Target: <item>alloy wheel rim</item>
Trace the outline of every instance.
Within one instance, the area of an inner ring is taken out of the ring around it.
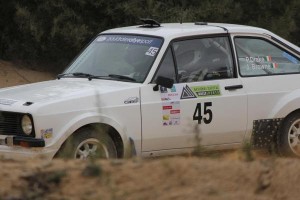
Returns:
[[[300,156],[300,119],[299,119],[293,123],[290,128],[288,134],[288,139],[289,145],[291,149],[296,155]]]
[[[90,138],[81,142],[78,146],[75,152],[75,156],[74,154],[75,159],[86,160],[89,158],[96,157],[105,158],[109,158],[109,155],[107,147],[97,139]]]

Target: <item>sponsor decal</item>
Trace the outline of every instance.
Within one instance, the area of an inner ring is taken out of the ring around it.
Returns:
[[[43,129],[41,130],[41,134],[42,138],[47,139],[49,139],[53,137],[53,128],[49,128],[47,129]]]
[[[101,36],[96,39],[98,40],[96,41],[101,42],[106,40],[106,37],[105,36]]]
[[[173,87],[169,90],[173,93],[177,92],[176,91],[176,86],[174,84]]]
[[[178,93],[170,93],[169,92],[168,97],[175,97],[179,95]]]
[[[130,97],[124,101],[124,104],[128,104],[137,103],[139,102],[139,98],[137,97]]]
[[[168,115],[163,115],[163,119],[164,121],[168,121],[170,118],[170,116]]]
[[[162,105],[162,120],[163,118],[162,125],[164,126],[168,126],[179,125],[180,123],[180,112],[181,114],[180,106],[180,102],[178,101],[172,101],[170,102],[163,102]]]
[[[186,85],[183,89],[182,91],[181,98],[181,99],[185,99],[196,98],[196,97],[192,90]]]
[[[219,85],[209,85],[205,86],[195,86],[191,87],[191,91],[195,94],[197,98],[212,96],[221,96],[221,93]]]
[[[11,105],[17,102],[16,100],[6,99],[0,99],[0,104],[3,105]]]
[[[169,105],[167,106],[163,106],[163,110],[171,110],[172,108],[171,104],[169,107]]]
[[[162,40],[158,38],[145,37],[139,36],[121,35],[102,35],[97,38],[96,41],[100,43],[120,43],[129,44],[146,46],[150,46],[153,48],[158,48],[161,46]],[[154,51],[155,53],[155,49],[152,49],[152,55]]]
[[[172,100],[170,98],[166,97],[162,97],[161,100],[163,101],[167,101]]]
[[[171,110],[170,113],[173,114],[179,114],[180,112],[180,110]]]
[[[166,88],[161,89],[161,99],[163,102],[170,101],[172,101],[168,103],[179,101],[185,99],[199,98],[211,96],[221,96],[221,90],[219,85],[213,85],[195,86],[191,86],[179,84],[170,89],[166,89]],[[276,64],[274,64],[274,68],[279,66]]]
[[[182,90],[182,85],[173,85],[173,87],[169,89],[164,87],[160,87],[160,93],[162,102],[163,101],[175,101],[180,100],[180,92],[177,92]]]
[[[163,93],[168,93],[168,92],[167,88],[163,87],[160,87],[160,92]]]

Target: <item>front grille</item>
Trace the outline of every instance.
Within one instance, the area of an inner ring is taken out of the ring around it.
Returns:
[[[24,114],[22,113],[8,112],[4,111],[0,111],[0,135],[13,135],[22,136],[27,136],[24,134],[23,133],[21,125],[21,119]],[[34,134],[34,130],[32,134],[30,137],[32,137]]]

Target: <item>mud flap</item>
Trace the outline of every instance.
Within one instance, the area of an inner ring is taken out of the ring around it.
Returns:
[[[276,118],[274,119],[267,119],[255,120],[253,121],[252,138],[252,146],[255,148],[269,148],[277,144],[277,136],[278,132],[283,120],[283,118]]]

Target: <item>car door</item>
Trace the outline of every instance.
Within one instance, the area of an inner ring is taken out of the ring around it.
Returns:
[[[231,45],[227,36],[214,36],[206,38],[186,39],[173,41],[167,51],[153,80],[160,76],[166,77],[174,79],[175,83],[171,89],[160,87],[159,91],[153,91],[154,84],[145,85],[141,89],[142,134],[142,148],[143,152],[148,152],[175,149],[179,150],[194,147],[197,143],[195,139],[196,135],[200,136],[202,145],[223,145],[243,142],[247,120],[247,97],[240,80],[236,76],[234,64],[232,57]]]
[[[270,122],[276,118],[282,118],[286,116],[277,115],[277,111],[280,101],[287,103],[289,102],[284,101],[284,97],[299,88],[300,82],[300,58],[289,49],[266,36],[248,35],[234,35],[233,38],[238,60],[240,77],[242,77],[242,82],[248,96],[248,123],[247,134],[249,138],[252,133],[253,126],[255,121],[269,120]],[[265,132],[266,134],[259,136],[259,141],[255,136],[254,140],[255,146],[262,146],[267,145],[273,141],[277,128],[276,130]]]

